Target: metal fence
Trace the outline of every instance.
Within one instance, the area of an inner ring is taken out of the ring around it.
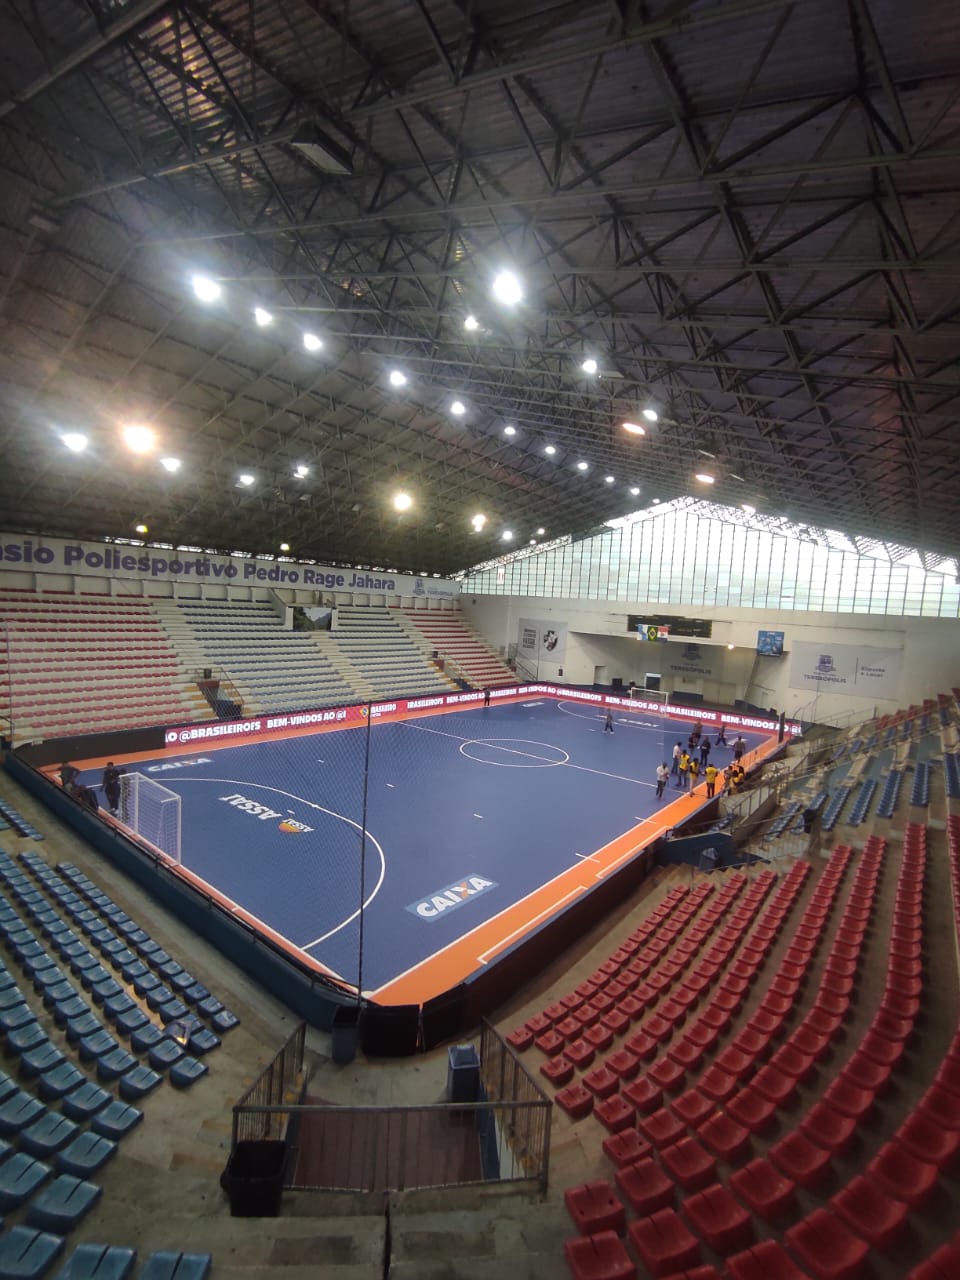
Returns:
[[[267,1072],[234,1108],[234,1139],[284,1136],[289,1146],[284,1185],[295,1190],[384,1191],[489,1183],[535,1183],[546,1188],[549,1170],[551,1103],[496,1031],[484,1022],[473,1084],[476,1101],[460,1100],[414,1106],[342,1106],[305,1102],[292,1104],[268,1096],[279,1089],[279,1069],[269,1081]]]
[[[303,1076],[306,1024],[302,1021],[270,1063],[233,1108],[232,1150],[242,1141],[284,1138],[288,1132],[291,1112],[300,1101],[304,1082]]]

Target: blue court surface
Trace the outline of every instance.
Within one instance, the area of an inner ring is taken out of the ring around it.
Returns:
[[[366,786],[366,835],[362,830],[366,727],[187,754],[171,754],[131,766],[182,796],[182,865],[352,986],[358,982],[361,846],[364,850],[362,987],[372,993],[590,855],[679,795],[670,781],[664,802],[655,797],[655,768],[690,731],[690,721],[667,721],[623,708],[614,712],[614,733],[604,732],[603,712],[579,702],[535,699],[371,725]],[[712,761],[723,768],[733,757],[729,747],[714,749]],[[764,740],[764,735],[743,733],[749,750]]]

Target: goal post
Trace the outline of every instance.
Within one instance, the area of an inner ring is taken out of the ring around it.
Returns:
[[[181,796],[141,773],[131,772],[121,775],[120,782],[121,789],[119,815],[121,821],[153,846],[180,865],[181,859]]]

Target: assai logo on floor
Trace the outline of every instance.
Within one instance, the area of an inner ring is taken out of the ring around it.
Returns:
[[[408,904],[406,909],[424,920],[433,921],[448,911],[461,906],[468,900],[497,887],[497,883],[478,875],[472,875],[414,903]]]
[[[278,829],[286,833],[306,833],[313,832],[314,828],[289,817],[285,817],[278,811],[273,810],[267,806],[239,794],[218,797],[229,805],[262,821],[269,821],[275,819],[280,819]]]

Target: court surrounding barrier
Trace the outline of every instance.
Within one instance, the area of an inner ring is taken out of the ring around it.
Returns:
[[[290,1051],[285,1064],[278,1059],[234,1108],[234,1141],[267,1140],[283,1132],[288,1148],[284,1186],[291,1190],[384,1191],[491,1183],[535,1183],[544,1189],[548,1182],[552,1104],[490,1024],[482,1024],[478,1073],[467,1082],[476,1090],[476,1099],[408,1106],[339,1106],[310,1102],[291,1104],[263,1100],[278,1089],[282,1071],[291,1069],[297,1059],[296,1034],[280,1054]]]
[[[238,1143],[286,1137],[288,1112],[282,1109],[284,1103],[299,1101],[304,1083],[304,1053],[306,1022],[301,1022],[272,1060],[233,1108],[232,1151],[236,1150]]]

